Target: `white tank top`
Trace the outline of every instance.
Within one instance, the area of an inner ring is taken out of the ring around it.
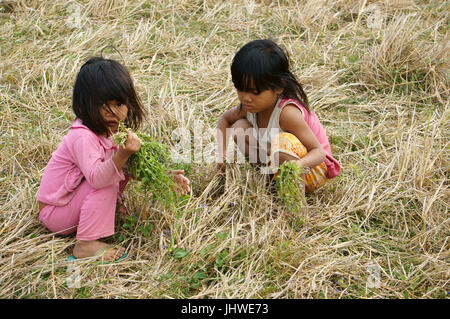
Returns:
[[[281,112],[285,105],[291,103],[292,105],[292,100],[284,100],[283,105],[279,105],[282,100],[281,96],[277,101],[277,102],[273,110],[268,123],[267,128],[259,128],[257,122],[257,114],[253,113],[247,112],[247,119],[253,127],[252,132],[253,137],[258,141],[259,153],[259,159],[262,163],[269,164],[270,158],[270,152],[271,142],[274,137],[280,133],[284,132],[280,127],[279,121]],[[300,109],[303,114],[303,111],[300,107]]]

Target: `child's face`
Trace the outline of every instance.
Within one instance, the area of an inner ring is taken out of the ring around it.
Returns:
[[[247,92],[237,90],[238,97],[241,103],[242,103],[242,107],[251,113],[256,113],[267,110],[275,106],[278,96],[282,93],[283,89],[278,89],[274,90],[270,89],[261,91],[259,92],[255,89],[251,89]]]
[[[100,108],[100,113],[103,119],[107,124],[108,127],[112,133],[117,132],[119,123],[125,121],[127,117],[128,109],[127,105],[115,100],[107,101],[107,105],[103,104]]]

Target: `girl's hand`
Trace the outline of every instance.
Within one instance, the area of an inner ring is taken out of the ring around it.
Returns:
[[[302,159],[297,159],[299,160],[291,160],[294,162],[301,168],[305,168],[307,167],[304,163]]]
[[[128,152],[131,154],[129,155],[131,155],[137,152],[140,148],[142,144],[141,140],[139,138],[136,133],[132,132],[133,131],[128,131],[128,136],[125,145],[123,149]]]
[[[124,147],[120,147],[116,153],[112,158],[113,161],[115,165],[118,170],[121,170],[122,168],[126,163],[129,157],[140,149],[142,143],[138,136],[133,132],[129,131],[128,130],[128,134],[126,142]]]
[[[184,174],[184,170],[173,170],[172,173],[174,177],[174,181],[175,181],[178,187],[177,191],[176,189],[178,196],[181,192],[181,195],[183,195],[191,191],[189,186],[190,182],[188,178],[183,175]]]

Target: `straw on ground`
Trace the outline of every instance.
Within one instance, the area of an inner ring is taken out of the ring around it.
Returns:
[[[439,1],[254,1],[126,1],[106,0],[72,1],[0,1],[0,298],[408,298],[446,298],[449,291],[449,110],[448,3]],[[78,281],[66,260],[76,239],[53,235],[40,224],[35,196],[43,170],[74,118],[71,108],[71,92],[76,74],[83,62],[109,45],[102,54],[127,64],[149,114],[143,129],[162,142],[176,147],[175,130],[182,128],[192,133],[196,124],[202,123],[204,146],[213,141],[217,116],[238,102],[230,78],[229,65],[236,50],[251,39],[271,37],[288,50],[295,73],[303,85],[330,138],[333,153],[343,166],[341,175],[306,199],[309,211],[298,227],[293,227],[286,208],[270,190],[268,178],[248,164],[230,164],[225,176],[215,175],[215,165],[198,162],[183,164],[194,193],[174,213],[156,204],[132,183],[126,191],[126,204],[135,217],[118,216],[115,235],[107,241],[128,247],[128,259],[109,266],[80,261],[77,265]]]

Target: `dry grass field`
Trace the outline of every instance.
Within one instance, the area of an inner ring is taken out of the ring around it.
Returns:
[[[0,298],[323,298],[448,298],[450,292],[449,145],[449,3],[445,1],[395,0],[319,0],[299,1],[277,0],[194,0],[127,1],[109,0],[73,1],[1,0],[0,7]],[[72,87],[79,68],[89,57],[99,55],[103,48],[104,56],[121,61],[129,68],[148,114],[143,130],[166,144],[177,147],[177,129],[192,133],[191,163],[178,164],[191,180],[192,192],[174,211],[162,208],[133,181],[126,190],[126,204],[132,215],[117,215],[115,235],[106,241],[127,247],[128,257],[120,262],[105,264],[92,260],[66,261],[75,243],[75,236],[54,236],[39,222],[36,195],[44,167],[75,117],[71,109]],[[295,221],[257,169],[245,163],[230,164],[224,177],[216,174],[215,164],[208,160],[208,148],[214,141],[214,129],[221,113],[238,102],[228,69],[235,52],[244,44],[256,38],[272,38],[289,52],[294,72],[303,84],[313,108],[326,128],[335,157],[343,164],[342,174],[307,198],[310,213]]]

